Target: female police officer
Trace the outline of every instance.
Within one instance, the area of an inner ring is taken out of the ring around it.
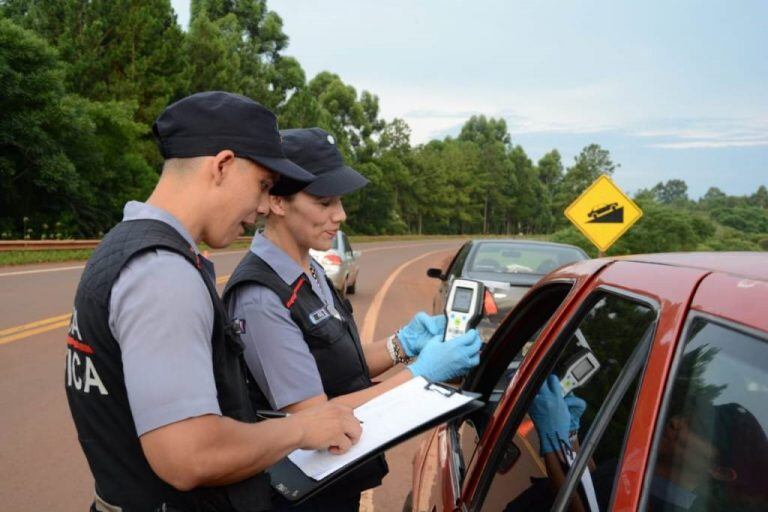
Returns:
[[[309,249],[328,250],[346,216],[339,197],[367,185],[365,177],[345,165],[332,136],[318,128],[282,131],[286,156],[318,178],[300,192],[295,181],[282,178],[272,190],[270,209],[264,234],[257,234],[248,253],[233,274],[224,293],[231,315],[240,321],[246,346],[246,360],[255,380],[251,396],[257,407],[295,412],[331,399],[354,407],[415,376],[436,380],[446,380],[460,376],[478,363],[481,342],[475,331],[447,342],[441,342],[446,319],[421,313],[395,335],[385,341],[361,345],[351,311],[329,284],[321,266],[310,257]],[[303,510],[358,510],[361,490],[379,485],[387,470],[383,457],[369,463],[310,502]],[[418,359],[403,370],[372,388],[370,379],[417,354]]]

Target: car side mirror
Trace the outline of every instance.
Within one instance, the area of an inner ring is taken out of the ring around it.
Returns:
[[[439,268],[429,268],[427,271],[427,276],[433,278],[439,279],[443,281],[444,281],[446,277],[442,274],[442,270]]]
[[[356,259],[360,258],[361,254],[362,254],[361,251],[357,250],[353,250],[355,251],[352,251],[353,257]]]

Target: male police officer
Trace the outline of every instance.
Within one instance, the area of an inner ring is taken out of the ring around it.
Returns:
[[[128,202],[123,221],[107,235],[88,262],[77,291],[68,340],[66,390],[78,436],[95,479],[96,495],[91,511],[212,510],[267,510],[270,506],[269,481],[260,472],[297,447],[343,451],[358,439],[361,429],[348,407],[328,405],[280,419],[256,423],[243,375],[242,347],[217,295],[212,264],[200,255],[196,245],[202,241],[214,248],[225,247],[243,232],[243,225],[266,211],[267,193],[277,175],[308,182],[313,177],[284,157],[274,114],[248,98],[218,91],[193,95],[166,108],[152,128],[166,162],[156,188],[146,203]]]

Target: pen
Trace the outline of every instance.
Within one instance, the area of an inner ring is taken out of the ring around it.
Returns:
[[[281,411],[265,410],[257,410],[255,414],[259,417],[263,419],[270,419],[285,418],[289,416],[289,413],[279,412]]]
[[[257,410],[255,414],[259,417],[263,419],[269,419],[286,418],[291,414],[278,411],[268,410]],[[362,424],[364,422],[358,419],[359,423]]]

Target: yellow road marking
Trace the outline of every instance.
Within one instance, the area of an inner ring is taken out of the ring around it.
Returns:
[[[70,320],[71,314],[66,314],[40,320],[21,325],[8,328],[0,331],[0,345],[60,328],[68,325]],[[225,284],[231,275],[224,275],[217,278],[216,284]]]
[[[23,331],[34,328],[44,325],[65,320],[68,321],[70,317],[70,314],[63,314],[65,315],[56,316],[25,324],[9,328],[4,330],[0,330],[0,338]]]
[[[55,317],[8,329],[1,332],[13,331],[16,333],[3,336],[0,336],[0,345],[38,334],[46,332],[63,327],[69,326],[69,314],[59,317]],[[38,325],[38,327],[33,326]]]

